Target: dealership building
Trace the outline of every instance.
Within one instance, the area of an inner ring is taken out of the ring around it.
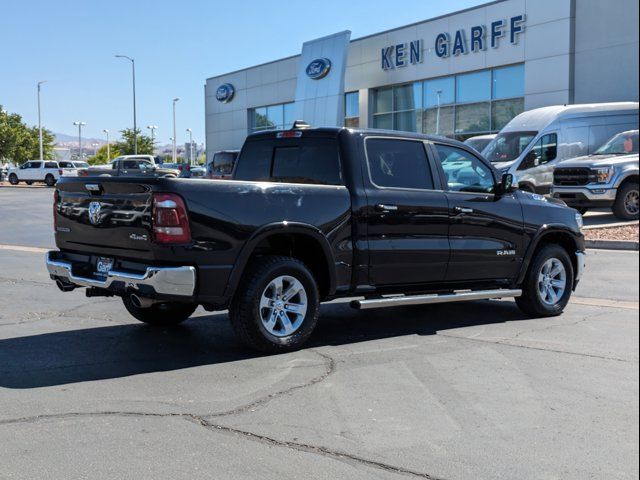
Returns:
[[[353,40],[348,30],[303,43],[301,54],[209,78],[205,84],[206,143],[208,159],[218,150],[239,148],[248,134],[261,130],[291,127],[294,120],[302,119],[314,126],[340,126],[390,129],[444,135],[461,139],[476,135],[497,132],[512,118],[523,111],[549,105],[638,100],[639,73],[638,0],[502,0]]]

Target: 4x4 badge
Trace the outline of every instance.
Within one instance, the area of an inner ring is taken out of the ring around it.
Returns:
[[[88,214],[89,218],[91,224],[96,225],[100,223],[101,219],[100,212],[101,214],[101,204],[98,202],[91,202],[89,206]]]

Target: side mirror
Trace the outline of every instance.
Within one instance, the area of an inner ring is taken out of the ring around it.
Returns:
[[[505,173],[502,177],[501,181],[497,188],[498,195],[502,195],[506,194],[511,193],[516,190],[517,190],[518,186],[513,175],[509,173]]]

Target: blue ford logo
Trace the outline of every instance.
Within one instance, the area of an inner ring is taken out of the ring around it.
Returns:
[[[318,80],[324,78],[328,74],[330,70],[332,65],[330,60],[326,58],[320,58],[314,60],[308,65],[306,69],[306,73],[308,77],[314,80]]]
[[[219,102],[226,103],[230,102],[233,98],[235,91],[234,87],[230,83],[221,84],[217,89],[215,94],[216,98]]]

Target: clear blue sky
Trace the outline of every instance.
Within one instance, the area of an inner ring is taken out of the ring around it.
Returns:
[[[240,0],[224,1],[115,0],[100,2],[89,0],[0,0],[0,102],[7,111],[20,113],[28,124],[37,125],[36,82],[47,79],[42,91],[43,124],[53,132],[74,134],[73,120],[87,121],[86,136],[100,138],[105,127],[113,133],[132,125],[130,62],[113,57],[120,52],[136,59],[138,125],[147,134],[146,126],[151,123],[159,126],[158,139],[166,144],[171,134],[171,99],[178,96],[178,141],[186,141],[186,128],[191,127],[198,142],[204,142],[204,83],[208,77],[299,53],[304,41],[347,29],[352,30],[352,39],[484,3],[480,0],[332,0],[290,1]]]

